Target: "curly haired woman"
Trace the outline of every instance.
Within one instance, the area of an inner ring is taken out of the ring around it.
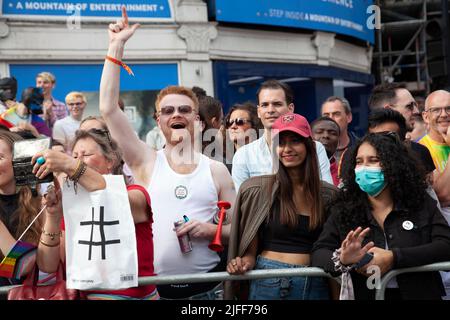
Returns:
[[[312,265],[324,268],[328,272],[336,275],[349,268],[354,290],[354,299],[374,299],[375,290],[368,287],[367,277],[371,275],[373,270],[378,270],[382,276],[391,269],[420,266],[450,259],[450,229],[437,207],[435,201],[426,192],[425,175],[416,164],[414,159],[395,133],[377,134],[367,134],[356,146],[352,152],[349,165],[345,169],[342,176],[344,185],[341,193],[327,210],[330,215],[318,240],[313,247]],[[444,294],[441,277],[438,272],[400,274],[388,283],[385,297],[389,300],[424,299],[440,299]]]

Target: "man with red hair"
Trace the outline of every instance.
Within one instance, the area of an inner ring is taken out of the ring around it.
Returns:
[[[194,148],[194,136],[200,133],[198,109],[198,101],[192,90],[181,86],[169,86],[159,92],[156,102],[156,111],[158,115],[158,124],[167,141],[164,149],[157,151],[148,146],[136,136],[124,113],[117,106],[119,95],[120,69],[122,65],[129,73],[131,69],[121,61],[126,41],[134,34],[139,25],[129,26],[125,8],[122,8],[122,20],[109,26],[109,48],[103,71],[100,87],[100,110],[110,130],[112,136],[123,150],[125,161],[132,170],[136,182],[148,188],[151,199],[154,218],[154,258],[155,272],[160,275],[168,275],[194,273],[202,273],[219,270],[220,256],[207,247],[215,235],[218,228],[213,219],[217,210],[216,202],[220,200],[234,203],[235,195],[232,179],[224,164],[209,159]],[[215,299],[222,283],[207,283],[157,286],[160,296],[169,299]],[[191,237],[193,249],[186,253],[181,252],[177,238],[187,234]],[[222,242],[228,242],[230,225],[224,225],[222,232]],[[184,214],[190,219],[174,232],[174,222],[183,219]]]

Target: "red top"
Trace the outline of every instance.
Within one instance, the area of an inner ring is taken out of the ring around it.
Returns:
[[[138,277],[157,275],[154,272],[153,262],[154,258],[153,235],[152,228],[153,219],[152,215],[150,196],[145,188],[139,185],[130,185],[126,187],[128,191],[133,190],[140,190],[145,196],[147,200],[149,217],[149,221],[141,223],[135,224],[136,239],[138,260]],[[106,294],[123,295],[138,298],[148,295],[154,291],[156,287],[155,285],[146,285],[144,286],[134,287],[122,290],[106,291],[84,291],[83,294],[88,295],[92,293]],[[62,222],[62,230],[64,230],[64,219]]]
[[[334,185],[337,186],[338,186],[340,181],[339,182],[338,168],[339,170],[336,160],[334,156],[330,159],[330,170]]]

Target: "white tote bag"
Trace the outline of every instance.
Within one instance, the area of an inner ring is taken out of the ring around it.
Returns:
[[[72,181],[63,185],[63,204],[65,227],[66,261],[67,287],[71,289],[87,290],[95,289],[115,290],[138,286],[138,266],[135,229],[123,176],[104,175],[106,182],[106,189],[88,193],[82,186],[77,185],[77,193],[75,194]]]

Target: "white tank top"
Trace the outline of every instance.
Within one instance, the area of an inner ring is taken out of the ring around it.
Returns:
[[[175,221],[182,220],[184,214],[191,220],[197,220],[203,222],[212,222],[217,209],[218,194],[212,177],[209,158],[200,154],[200,160],[195,170],[189,174],[178,174],[171,169],[163,150],[159,150],[157,154],[155,165],[148,190],[150,195],[153,214],[154,264],[155,272],[159,275],[168,275],[198,273],[204,273],[215,267],[220,259],[218,255],[207,247],[211,240],[204,239],[200,240],[191,238],[193,248],[191,252],[183,254],[180,249],[177,236],[173,230]]]

